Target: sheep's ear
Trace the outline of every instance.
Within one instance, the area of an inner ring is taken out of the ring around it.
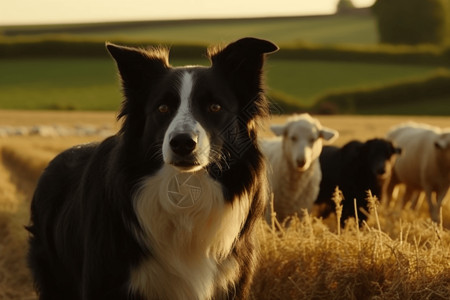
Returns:
[[[447,144],[445,140],[440,139],[436,141],[435,142],[435,147],[438,149],[442,150],[446,148]]]
[[[435,141],[435,147],[442,150],[447,148],[450,144],[450,133],[444,133],[438,136],[440,137]]]
[[[445,148],[445,143],[444,145],[443,141],[439,140],[437,142],[436,140],[434,144],[437,149],[441,149],[441,150]]]
[[[270,128],[273,133],[277,136],[281,136],[284,135],[286,128],[286,126],[284,125],[271,125]]]
[[[328,128],[322,128],[319,133],[319,136],[325,140],[331,143],[332,142],[336,140],[339,136],[339,135],[338,131]]]

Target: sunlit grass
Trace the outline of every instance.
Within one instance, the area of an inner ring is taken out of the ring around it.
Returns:
[[[417,211],[403,210],[394,205],[387,207],[383,205],[376,207],[368,221],[359,231],[353,222],[339,233],[336,228],[339,220],[331,218],[324,221],[308,216],[301,221],[295,219],[289,228],[281,227],[272,228],[262,223],[258,237],[261,245],[261,259],[252,290],[252,299],[365,299],[371,297],[378,299],[448,299],[450,295],[449,283],[450,257],[450,212],[447,201],[443,210],[444,229],[428,220],[426,203]],[[0,221],[0,299],[36,299],[33,293],[32,281],[26,266],[27,234],[22,225],[28,224],[30,199],[37,179],[50,159],[59,152],[73,145],[101,139],[97,137],[42,138],[36,136],[28,137],[0,138],[0,191]],[[321,116],[321,123],[340,132],[340,136],[335,144],[341,145],[350,139],[364,139],[383,136],[390,126],[412,119],[409,117]],[[106,121],[114,123],[114,113],[88,113],[85,119],[80,112],[0,112],[0,124],[16,121],[15,126],[43,123],[48,124],[78,124],[81,120],[95,124],[102,124]],[[414,120],[444,127],[450,125],[450,118],[413,117]],[[271,123],[281,123],[285,121],[285,116],[273,116]]]

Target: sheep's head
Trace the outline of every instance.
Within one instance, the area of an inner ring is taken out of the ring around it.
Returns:
[[[370,178],[376,178],[381,183],[385,180],[390,177],[393,167],[398,156],[402,152],[401,148],[397,147],[391,142],[384,139],[375,138],[367,141],[363,144],[360,150],[358,160],[363,162],[362,166],[365,166],[370,173]]]
[[[332,129],[322,127],[319,121],[306,114],[299,115],[296,115],[288,119],[286,124],[282,125],[272,125],[271,130],[275,135],[283,137],[283,153],[289,164],[292,168],[302,172],[307,170],[311,165],[319,156],[322,150],[323,140],[330,142],[334,141],[338,136],[338,132]]]
[[[443,175],[447,174],[447,177],[449,181],[450,179],[450,129],[447,129],[442,132],[437,138],[434,143],[437,153],[437,160],[438,160],[442,170],[443,170]]]

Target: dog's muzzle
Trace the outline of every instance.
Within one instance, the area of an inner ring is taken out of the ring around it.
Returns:
[[[192,133],[179,133],[172,136],[169,142],[170,148],[173,154],[171,164],[177,167],[184,169],[189,169],[197,167],[200,165],[196,153],[198,142],[198,136]]]
[[[169,144],[172,151],[177,155],[181,157],[184,157],[192,154],[196,147],[198,140],[198,136],[197,136],[193,134],[185,133],[175,135],[170,141]]]

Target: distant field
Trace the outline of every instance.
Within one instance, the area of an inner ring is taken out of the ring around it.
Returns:
[[[255,36],[271,40],[278,43],[287,43],[304,41],[329,44],[340,43],[373,44],[377,42],[377,38],[374,19],[370,16],[333,16],[335,17],[294,19],[256,20],[252,21],[246,20],[229,23],[220,23],[206,24],[198,23],[179,24],[171,26],[151,27],[129,30],[116,30],[109,32],[107,31],[91,34],[117,38],[155,39],[161,41],[186,42],[221,42],[233,40],[245,36]]]
[[[122,99],[119,83],[114,62],[110,59],[81,59],[42,59],[0,60],[0,108],[9,109],[68,109],[91,110],[117,110]],[[432,66],[418,66],[379,64],[312,61],[293,61],[270,59],[267,65],[267,83],[270,91],[279,91],[292,97],[302,105],[312,105],[317,97],[332,90],[348,89],[363,86],[381,85],[408,78],[425,76],[432,73],[437,68]],[[194,64],[207,64],[206,60],[196,61],[174,61],[173,65]]]
[[[268,66],[268,84],[270,88],[286,93],[299,100],[302,105],[309,106],[313,104],[316,98],[331,91],[361,87],[379,86],[405,79],[425,76],[432,73],[437,68],[432,66],[404,65],[361,63],[335,62],[325,61],[308,61],[270,60]]]
[[[221,42],[227,42],[245,36],[254,36],[269,39],[277,43],[309,42],[325,44],[375,44],[378,40],[374,18],[369,14],[363,15],[342,15],[305,17],[254,19],[214,20],[171,21],[155,22],[127,23],[96,24],[20,27],[0,28],[7,36],[38,34],[58,34],[73,35],[81,37],[99,37],[110,40],[130,39],[141,40],[152,40],[164,42],[183,43],[198,43],[207,44]]]
[[[146,41],[169,46],[183,43],[194,47],[232,41],[243,36],[253,36],[269,39],[280,45],[282,49],[289,49],[292,45],[304,43],[333,46],[346,44],[349,49],[360,49],[359,45],[373,45],[377,43],[375,20],[366,10],[354,15],[342,15],[256,19],[214,20],[195,20],[111,23],[10,27],[0,27],[0,40],[2,36],[9,42],[66,38],[70,41],[95,41],[97,58],[53,58],[53,52],[44,50],[45,55],[49,53],[48,58],[0,59],[0,108],[9,109],[107,110],[116,110],[122,100],[114,63],[102,48],[103,40],[109,40],[124,44],[133,42],[141,43]],[[281,51],[270,58],[267,65],[267,81],[269,98],[288,104],[283,107],[288,111],[292,107],[311,107],[317,100],[330,93],[345,92],[361,89],[374,89],[413,79],[423,79],[436,72],[438,64],[417,64],[415,59],[411,65],[391,63],[379,63],[347,62],[350,56],[345,56],[347,61],[328,61],[328,55],[339,55],[330,50],[318,60],[311,61],[284,59]],[[357,111],[357,113],[394,114],[447,114],[448,108],[441,111],[438,107],[446,107],[447,99],[444,93],[441,99],[437,98],[425,103],[421,99],[412,104],[394,103],[396,98],[386,107],[378,107],[376,111]],[[197,64],[209,63],[198,55],[198,60],[171,61],[174,65]],[[403,103],[410,102],[410,97],[398,101]],[[7,39],[15,36],[19,39]],[[174,58],[177,48],[174,46]]]

